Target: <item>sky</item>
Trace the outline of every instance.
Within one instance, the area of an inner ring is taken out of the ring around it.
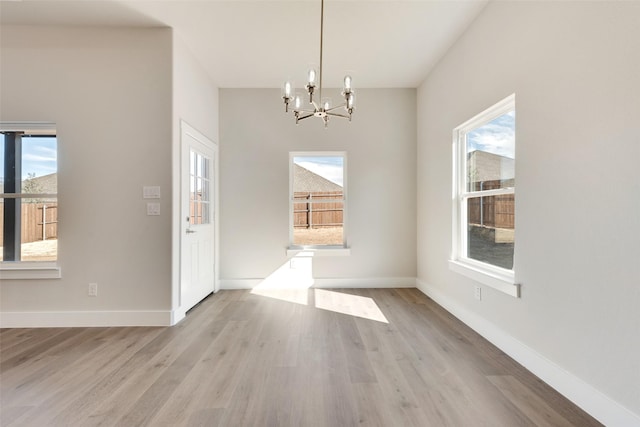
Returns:
[[[343,173],[343,157],[339,156],[333,156],[311,157],[303,156],[305,157],[294,157],[293,162],[343,187],[344,174]]]
[[[515,110],[508,113],[497,118],[490,122],[467,133],[467,152],[479,150],[495,154],[514,159],[515,157]]]
[[[22,180],[27,179],[29,174],[34,174],[38,177],[57,172],[57,143],[56,138],[34,138],[24,137],[22,140]],[[0,135],[0,179],[4,179],[4,135]]]

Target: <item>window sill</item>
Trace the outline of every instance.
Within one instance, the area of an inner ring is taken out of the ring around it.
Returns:
[[[4,280],[42,279],[61,279],[61,268],[55,263],[29,262],[0,262],[0,277]]]
[[[351,256],[350,248],[340,246],[330,247],[297,247],[294,246],[287,248],[286,253],[288,257],[298,256],[302,257],[309,256],[307,257],[320,256]]]
[[[520,285],[515,283],[515,278],[512,271],[506,271],[494,270],[473,265],[457,260],[449,260],[449,266],[450,270],[463,275],[480,283],[516,298],[520,298]]]

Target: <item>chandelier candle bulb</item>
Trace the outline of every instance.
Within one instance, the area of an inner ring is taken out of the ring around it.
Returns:
[[[316,73],[315,69],[310,69],[308,72],[308,82],[306,86],[309,96],[309,103],[313,103],[313,95],[315,87]]]
[[[350,113],[351,113],[354,107],[355,98],[353,93],[351,91],[347,96],[347,102],[346,107],[349,112]]]
[[[284,101],[285,105],[285,112],[288,112],[288,107],[290,99],[291,99],[292,87],[291,83],[288,81],[284,84],[283,88],[283,92],[282,97]]]
[[[351,76],[348,75],[344,77],[344,92],[345,94],[349,94],[351,91]]]

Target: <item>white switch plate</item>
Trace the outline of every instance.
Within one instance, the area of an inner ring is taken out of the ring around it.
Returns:
[[[160,214],[160,203],[147,203],[147,215],[150,216],[159,216]]]
[[[88,290],[88,296],[93,297],[97,297],[98,288],[98,284],[96,283],[89,283]]]
[[[474,293],[475,299],[480,301],[482,298],[482,290],[481,286],[477,285],[474,285]]]
[[[143,198],[146,199],[160,199],[161,195],[160,194],[160,186],[143,186]]]

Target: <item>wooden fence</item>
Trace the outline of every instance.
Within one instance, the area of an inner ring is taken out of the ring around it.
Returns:
[[[468,222],[471,224],[495,228],[514,229],[514,194],[502,195],[472,198],[468,200]]]
[[[343,223],[343,213],[344,209],[343,192],[340,191],[336,192],[295,192],[293,205],[294,213],[294,228],[342,227]],[[313,199],[321,199],[324,201],[314,203]]]
[[[514,229],[514,211],[515,199],[513,194],[501,195],[469,198],[468,203],[467,212],[469,224],[493,228]],[[480,182],[473,182],[471,190],[473,191],[490,190],[514,186],[513,180],[487,180]]]
[[[21,207],[21,223],[22,243],[26,243],[54,238],[57,238],[57,230],[58,214],[57,203],[23,203]],[[0,219],[4,214],[4,203],[0,203]],[[3,241],[3,230],[0,226],[0,242]]]

